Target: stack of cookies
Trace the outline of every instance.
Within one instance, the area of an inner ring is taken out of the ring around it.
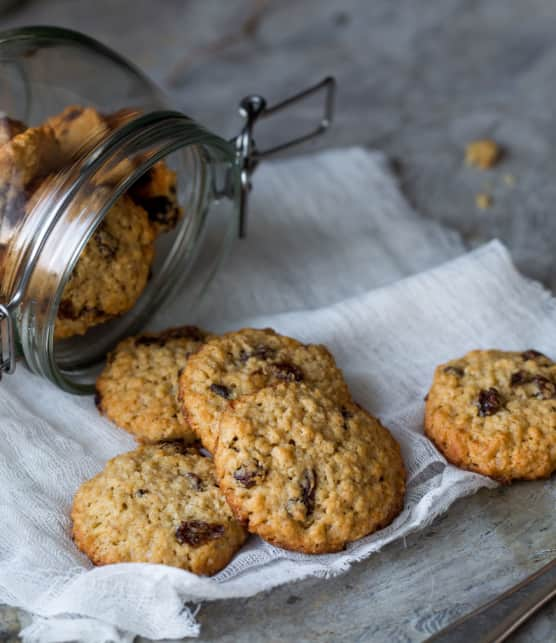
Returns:
[[[146,286],[154,257],[154,244],[158,235],[173,228],[182,214],[176,195],[176,174],[162,161],[156,164],[112,206],[84,249],[64,290],[55,328],[56,340],[84,334],[92,327],[105,322],[131,309]],[[60,114],[53,116],[37,127],[29,127],[6,116],[0,117],[0,207],[10,225],[17,226],[26,217],[39,216],[40,204],[48,204],[49,194],[57,188],[58,174],[96,146],[116,129],[138,114],[130,110],[104,115],[91,107],[69,106]],[[90,198],[100,201],[109,194],[123,173],[129,173],[135,168],[132,161],[123,161],[106,176]]]
[[[352,400],[348,387],[330,352],[322,345],[306,345],[268,329],[246,329],[214,337],[192,326],[126,339],[115,349],[97,383],[97,405],[100,411],[143,443],[135,451],[113,458],[102,472],[78,489],[72,512],[74,541],[95,564],[132,561],[171,564],[199,574],[213,574],[226,565],[251,532],[285,549],[312,554],[338,552],[350,542],[388,525],[402,510],[406,476],[398,444],[380,422]]]

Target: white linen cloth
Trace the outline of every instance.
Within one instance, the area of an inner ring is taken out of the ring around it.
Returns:
[[[73,494],[81,483],[101,470],[108,458],[135,447],[132,438],[99,416],[91,398],[66,395],[19,366],[17,373],[0,383],[0,601],[25,608],[37,615],[23,633],[24,641],[131,641],[135,633],[154,638],[179,638],[200,632],[190,605],[207,600],[248,596],[275,586],[309,576],[325,577],[343,572],[384,545],[430,523],[456,499],[494,482],[448,465],[422,434],[423,399],[436,364],[477,347],[533,348],[556,355],[556,303],[548,293],[516,272],[504,247],[498,241],[436,268],[430,268],[464,252],[458,236],[415,213],[401,197],[382,155],[353,149],[269,164],[256,174],[248,239],[237,243],[229,263],[218,277],[197,319],[184,318],[185,303],[179,301],[159,316],[159,325],[198,320],[214,331],[247,325],[270,326],[304,341],[326,343],[342,367],[356,399],[381,418],[400,442],[410,479],[403,513],[386,529],[349,545],[344,552],[310,557],[281,550],[253,536],[225,570],[210,580],[170,567],[142,564],[120,564],[95,569],[71,542],[69,513]]]

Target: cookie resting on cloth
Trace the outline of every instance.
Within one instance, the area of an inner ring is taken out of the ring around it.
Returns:
[[[549,477],[556,468],[556,363],[537,351],[511,352],[496,350],[475,350],[458,359],[438,366],[426,402],[425,433],[449,461],[457,466],[492,477],[502,482],[509,482],[515,479],[535,479]]]
[[[107,363],[96,384],[96,403],[99,410],[120,427],[132,434],[141,442],[148,443],[163,440],[182,439],[190,443],[196,439],[196,435],[182,415],[177,401],[178,379],[179,373],[185,366],[190,356],[202,346],[208,335],[197,327],[185,326],[170,329],[159,333],[149,333],[125,339],[108,356]]]
[[[212,459],[203,457],[194,447],[187,447],[178,441],[141,447],[110,460],[102,472],[82,485],[75,495],[72,511],[74,543],[97,565],[126,562],[158,563],[179,567],[200,575],[211,575],[224,568],[246,539],[246,531],[234,518],[217,485]]]
[[[347,544],[386,526],[399,514],[403,506],[406,476],[399,446],[387,429],[361,407],[349,401],[340,404],[330,400],[319,390],[294,382],[266,388],[232,403],[232,408],[222,416],[218,443],[214,457],[219,484],[235,514],[254,533],[280,547],[306,553],[318,554],[339,551]]]

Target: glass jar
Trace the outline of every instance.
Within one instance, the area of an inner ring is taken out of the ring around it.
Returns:
[[[184,323],[198,304],[236,235],[244,235],[250,176],[261,158],[325,131],[331,119],[334,83],[331,78],[269,109],[261,96],[246,97],[239,108],[246,122],[242,133],[230,142],[210,132],[182,113],[169,110],[167,97],[135,67],[99,43],[74,31],[47,27],[15,29],[0,35],[0,156],[0,295],[1,371],[12,373],[19,358],[32,370],[70,392],[89,393],[106,354],[121,339],[147,326],[155,313],[178,291],[184,303]],[[256,149],[252,135],[254,123],[322,89],[326,92],[325,116],[315,130],[263,153]]]

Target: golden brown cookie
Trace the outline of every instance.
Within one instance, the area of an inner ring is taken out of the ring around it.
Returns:
[[[109,129],[103,117],[93,108],[73,105],[66,108],[63,112],[48,119],[38,127],[26,128],[22,123],[4,117],[0,133],[7,142],[0,147],[0,180],[7,180],[21,188],[26,188],[34,182],[68,165],[78,156],[89,151],[105,137],[109,134]]]
[[[229,402],[243,395],[254,393],[262,388],[284,381],[301,381],[322,391],[325,396],[334,401],[341,403],[351,399],[349,391],[342,374],[329,350],[320,345],[305,345],[294,339],[281,335],[270,329],[251,329],[247,328],[213,338],[202,347],[199,352],[189,359],[180,377],[180,389],[179,396],[184,414],[207,449],[213,453],[218,435],[218,425],[222,412],[228,409]]]
[[[128,113],[128,110],[121,110],[113,114],[103,115],[94,108],[70,105],[63,112],[48,119],[42,126],[52,130],[59,144],[64,165],[68,165],[89,153],[111,134],[114,129],[123,124],[123,112]],[[140,162],[140,157],[124,159],[116,164],[105,167],[95,180],[99,185],[115,185],[127,176],[131,174]]]
[[[101,116],[94,109],[71,106],[58,115],[49,119],[39,126],[27,129],[23,123],[4,117],[0,124],[0,139],[4,144],[0,146],[0,183],[3,189],[0,204],[4,213],[8,212],[11,221],[17,220],[30,211],[28,204],[39,187],[47,185],[43,180],[50,175],[57,173],[72,162],[79,152],[89,152],[109,131]]]
[[[360,407],[348,401],[340,405],[330,400],[320,391],[299,383],[291,382],[268,387],[233,402],[231,410],[223,414],[220,425],[220,434],[214,457],[219,484],[235,514],[252,531],[277,546],[301,552],[317,554],[339,551],[349,542],[369,534],[389,524],[402,509],[405,489],[405,471],[398,444],[380,422]]]
[[[146,212],[127,195],[123,195],[110,209],[84,249],[64,290],[58,313],[58,318],[55,329],[55,337],[59,339],[71,336],[84,334],[90,327],[102,323],[131,309],[146,286],[153,258],[155,236]]]
[[[20,121],[12,119],[5,115],[0,115],[0,146],[11,140],[15,136],[21,133],[26,129],[26,125]]]
[[[60,145],[52,128],[48,126],[41,127],[29,128],[16,135],[0,147],[0,181],[5,185],[9,185],[12,190],[24,190],[34,181],[49,174],[63,166],[63,158]]]
[[[95,108],[73,105],[67,107],[63,112],[48,119],[43,127],[51,128],[58,143],[64,163],[68,164],[78,157],[90,151],[109,134],[110,130],[105,120]]]
[[[246,531],[234,518],[217,485],[212,460],[201,456],[195,448],[187,448],[180,442],[145,446],[110,460],[102,472],[81,486],[75,496],[71,515],[73,523],[73,538],[76,545],[97,565],[126,562],[158,563],[174,566],[202,575],[212,575],[225,567],[246,539]]]
[[[425,432],[449,461],[457,466],[492,477],[502,482],[509,482],[515,479],[534,479],[549,477],[556,468],[556,364],[540,353],[530,350],[521,353],[496,350],[475,350],[459,359],[448,362],[437,367],[426,403],[425,418]]]
[[[178,374],[185,365],[190,355],[201,347],[208,335],[197,327],[187,326],[170,329],[158,334],[151,333],[124,339],[109,356],[106,367],[97,380],[97,408],[119,426],[134,435],[141,442],[156,442],[161,440],[182,439],[190,443],[196,439],[196,435],[182,416],[177,402]]]

